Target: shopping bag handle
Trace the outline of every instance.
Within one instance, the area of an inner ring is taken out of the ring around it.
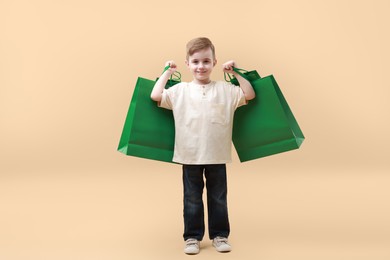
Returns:
[[[170,79],[173,80],[180,81],[181,83],[181,73],[177,71],[176,71],[171,75]],[[163,73],[169,69],[170,67],[170,65],[167,65],[164,69],[162,73]],[[173,75],[175,78],[176,79],[173,79]]]
[[[244,73],[249,71],[242,69],[234,67],[233,66],[233,71],[234,71],[238,74],[244,78],[248,80],[248,79]],[[232,77],[229,73],[225,72],[224,71],[224,75],[225,81],[230,82],[231,82],[232,78]],[[229,80],[228,80],[226,76],[228,76]]]

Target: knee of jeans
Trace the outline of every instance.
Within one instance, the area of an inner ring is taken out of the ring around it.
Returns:
[[[212,200],[213,203],[222,204],[226,204],[227,202],[227,193],[225,191],[221,191],[221,192],[212,193],[208,194],[208,200]]]
[[[199,194],[195,192],[187,192],[185,195],[185,200],[191,203],[198,204],[198,203],[202,203],[202,194]]]

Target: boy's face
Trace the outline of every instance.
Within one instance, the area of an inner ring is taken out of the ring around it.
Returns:
[[[208,84],[210,81],[210,75],[217,61],[216,60],[213,56],[211,48],[206,48],[208,49],[203,49],[196,52],[193,55],[189,56],[188,60],[186,60],[186,63],[190,71],[193,75],[194,79],[194,82],[200,84]]]

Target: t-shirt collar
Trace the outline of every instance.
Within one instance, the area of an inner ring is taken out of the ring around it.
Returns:
[[[197,86],[204,87],[202,86],[206,87],[209,87],[213,85],[214,83],[215,82],[211,80],[209,83],[205,84],[200,84],[196,83],[193,81],[192,81],[189,83],[195,86]]]

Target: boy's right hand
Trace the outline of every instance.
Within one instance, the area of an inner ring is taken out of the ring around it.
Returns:
[[[162,94],[167,83],[167,82],[172,75],[172,74],[176,72],[176,67],[177,67],[174,61],[170,60],[165,63],[165,67],[169,66],[169,68],[163,72],[163,73],[158,79],[155,83],[150,96],[152,100],[159,102],[162,100]]]
[[[169,65],[171,67],[166,71],[170,71],[169,72],[171,75],[176,71],[177,67],[174,61],[170,60],[171,61],[167,61],[165,64],[165,67]]]

